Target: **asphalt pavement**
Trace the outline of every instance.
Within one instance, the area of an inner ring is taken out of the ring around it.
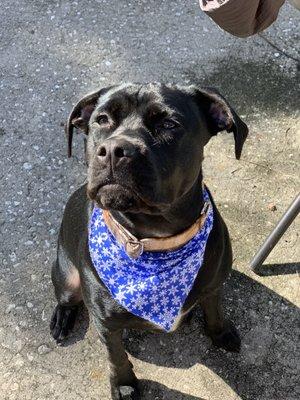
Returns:
[[[287,4],[283,7],[275,24],[261,35],[246,39],[235,38],[224,32],[199,10],[198,1],[144,0],[137,1],[97,0],[73,1],[2,0],[0,11],[0,168],[1,191],[0,212],[0,393],[3,400],[109,400],[105,351],[85,310],[65,346],[57,346],[49,335],[49,321],[55,302],[50,276],[51,263],[55,258],[57,235],[64,206],[69,195],[86,180],[82,138],[76,134],[73,159],[68,159],[63,127],[72,105],[83,95],[91,90],[114,83],[133,81],[145,82],[157,81],[216,86],[249,125],[250,133],[241,161],[234,160],[233,137],[225,133],[213,138],[206,148],[204,167],[205,179],[229,228],[234,248],[234,271],[225,286],[225,309],[239,329],[242,339],[241,354],[231,354],[215,349],[204,335],[201,310],[197,310],[189,325],[170,335],[128,332],[124,341],[137,375],[143,382],[144,400],[299,400],[299,352],[297,348],[300,298],[297,272],[300,257],[299,218],[294,222],[266,261],[262,278],[250,272],[249,263],[254,254],[299,190],[300,129],[299,116],[299,76],[295,59],[299,58],[299,31],[300,13]]]

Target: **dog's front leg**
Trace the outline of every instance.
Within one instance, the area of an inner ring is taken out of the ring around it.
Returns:
[[[221,301],[222,299],[221,293],[222,292],[218,291],[207,297],[201,301],[201,306],[203,310],[204,314],[205,324],[205,330],[207,335],[211,338],[214,345],[222,348],[228,351],[238,352],[240,349],[240,345],[241,343],[239,335],[235,327],[231,321],[224,319]]]
[[[98,319],[94,321],[101,340],[105,345],[107,349],[110,373],[111,395],[113,400],[136,400],[140,399],[138,385],[138,381],[134,373],[132,364],[129,360],[122,342],[122,330],[113,331],[104,327]]]

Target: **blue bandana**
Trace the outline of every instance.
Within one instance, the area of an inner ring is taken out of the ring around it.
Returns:
[[[188,295],[192,288],[197,275],[202,265],[207,241],[213,225],[213,210],[208,193],[204,188],[204,200],[209,204],[204,225],[192,239],[180,248],[176,250],[155,252],[146,251],[136,259],[131,259],[120,244],[116,240],[107,227],[104,221],[101,208],[95,207],[91,217],[89,233],[89,251],[94,266],[100,278],[108,289],[115,300],[130,312],[151,322],[167,331],[170,331]]]

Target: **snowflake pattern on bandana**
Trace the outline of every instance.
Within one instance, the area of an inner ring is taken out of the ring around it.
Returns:
[[[206,220],[201,230],[187,243],[177,250],[171,251],[152,252],[148,251],[144,252],[136,259],[131,259],[106,226],[100,207],[94,207],[89,228],[89,249],[92,262],[100,278],[110,292],[114,299],[128,311],[161,327],[166,331],[170,331],[193,285],[199,270],[202,266],[207,240],[213,225],[213,209],[208,192],[204,189],[203,193],[204,199],[208,204]]]

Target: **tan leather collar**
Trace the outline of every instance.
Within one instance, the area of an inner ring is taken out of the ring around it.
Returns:
[[[162,238],[145,238],[140,240],[133,235],[125,228],[121,224],[116,221],[109,211],[105,210],[103,212],[103,218],[108,228],[115,238],[124,248],[129,257],[134,259],[140,256],[145,251],[167,251],[174,250],[181,247],[194,237],[202,227],[206,219],[207,212],[209,205],[206,201],[199,217],[194,224],[183,232],[173,236]]]

